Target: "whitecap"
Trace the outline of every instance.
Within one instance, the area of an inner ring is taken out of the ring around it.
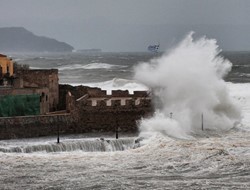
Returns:
[[[119,78],[115,78],[113,79],[108,81],[93,83],[72,83],[70,84],[74,86],[81,85],[92,87],[97,87],[107,91],[108,94],[111,94],[111,91],[114,90],[128,90],[131,95],[134,91],[145,91],[149,90],[148,87],[147,87],[141,83],[135,80],[131,80]]]
[[[70,70],[85,69],[110,69],[116,67],[121,67],[121,68],[125,66],[115,65],[114,65],[106,63],[91,63],[86,65],[80,64],[74,64],[70,65],[60,66],[58,69],[62,71],[63,70]]]

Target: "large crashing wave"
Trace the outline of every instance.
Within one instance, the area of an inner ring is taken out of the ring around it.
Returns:
[[[223,78],[231,69],[232,65],[230,62],[219,55],[220,51],[216,42],[216,40],[203,37],[197,40],[193,39],[192,31],[178,46],[159,58],[151,60],[149,63],[140,63],[135,69],[135,79],[143,83],[152,89],[154,95],[158,102],[158,107],[159,111],[155,113],[153,118],[142,120],[140,124],[141,136],[150,136],[156,132],[180,138],[184,138],[191,133],[196,132],[201,130],[201,115],[203,115],[204,129],[213,129],[224,130],[232,128],[241,117],[241,111],[234,103],[229,95],[227,87]]]

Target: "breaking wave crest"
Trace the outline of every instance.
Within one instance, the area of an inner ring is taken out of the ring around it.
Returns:
[[[85,69],[110,69],[116,67],[124,67],[122,66],[109,64],[107,63],[91,63],[86,65],[80,64],[74,64],[70,65],[62,66],[58,68],[60,71],[65,70],[70,70]]]
[[[0,152],[11,153],[19,153],[17,152],[23,153],[44,152],[69,152],[73,151],[94,152],[104,152],[117,151],[121,151],[133,148],[135,147],[135,139],[133,138],[126,138],[122,139],[108,140],[101,139],[103,140],[96,139],[98,140],[82,140],[66,141],[59,143],[53,143],[49,142],[41,144],[34,145],[18,146],[13,146],[9,147],[4,146],[0,147]]]
[[[141,82],[152,89],[156,104],[155,105],[158,110],[151,119],[142,120],[140,124],[141,136],[149,136],[155,132],[175,137],[184,138],[189,134],[201,131],[202,116],[205,129],[222,131],[232,128],[241,118],[241,112],[239,108],[229,95],[228,89],[226,83],[223,78],[230,70],[232,65],[230,62],[219,55],[220,51],[215,40],[204,37],[196,40],[193,39],[193,33],[190,33],[176,48],[172,49],[169,53],[165,53],[162,57],[154,59],[147,63],[142,63],[135,68],[135,79]]]
[[[114,78],[114,79],[107,81],[95,83],[91,83],[77,84],[70,84],[75,86],[78,85],[82,85],[86,86],[102,88],[103,90],[107,90],[108,93],[111,93],[112,90],[127,90],[131,93],[133,93],[133,91],[138,91],[143,90],[141,91],[148,90],[148,89],[146,86],[139,82],[135,80],[131,80],[119,78]]]

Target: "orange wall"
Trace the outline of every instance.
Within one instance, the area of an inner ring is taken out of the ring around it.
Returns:
[[[13,62],[7,57],[0,57],[0,65],[2,68],[2,74],[6,74],[7,72],[7,68],[9,68],[9,72],[11,77],[13,74]]]

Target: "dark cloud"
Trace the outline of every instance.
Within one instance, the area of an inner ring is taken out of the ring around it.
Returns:
[[[76,48],[102,48],[107,51],[143,51],[149,43],[156,43],[160,42],[163,48],[167,48],[175,43],[181,38],[190,30],[195,30],[197,34],[217,38],[222,48],[230,50],[250,50],[250,44],[246,44],[246,38],[250,38],[250,0],[0,0],[0,27],[13,26],[22,26],[36,34],[55,38],[59,40],[64,41],[72,45]]]

